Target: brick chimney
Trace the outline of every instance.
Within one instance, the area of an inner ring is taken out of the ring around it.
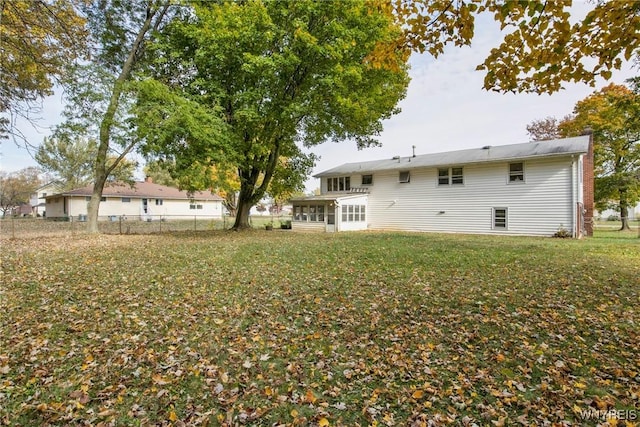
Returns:
[[[594,199],[594,160],[593,137],[593,131],[588,127],[581,135],[589,135],[589,142],[588,151],[583,160],[583,193],[584,215],[584,227],[587,236],[593,236]]]
[[[151,176],[146,176],[145,178],[145,182],[149,183],[153,183],[153,180]]]

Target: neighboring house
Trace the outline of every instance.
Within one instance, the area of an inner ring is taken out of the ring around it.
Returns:
[[[601,212],[596,210],[595,217],[601,220],[607,220],[611,218],[614,219],[620,220],[620,211],[612,209],[607,209]],[[627,216],[629,220],[640,220],[640,202],[635,206],[629,207],[627,211],[628,212]]]
[[[130,220],[134,219],[147,220],[193,218],[219,219],[223,217],[222,198],[208,192],[197,192],[191,195],[178,189],[153,183],[150,178],[142,182],[136,182],[133,187],[125,183],[108,184],[104,187],[102,199],[99,209],[99,218],[114,220],[121,216],[125,217]],[[46,208],[47,218],[71,218],[82,221],[86,220],[88,203],[91,197],[93,186],[87,186],[82,188],[46,196]]]
[[[26,217],[32,216],[33,208],[31,204],[29,203],[22,203],[17,206],[13,207],[9,212],[11,216]]]
[[[315,175],[321,179],[321,195],[293,199],[293,229],[324,231],[368,230],[390,230],[550,236],[563,228],[575,237],[592,234],[593,200],[593,152],[590,135],[580,137],[483,148],[345,164]]]
[[[60,183],[56,181],[52,181],[35,190],[35,193],[32,194],[30,198],[30,203],[33,209],[33,216],[46,216],[46,197],[60,192],[62,187]]]

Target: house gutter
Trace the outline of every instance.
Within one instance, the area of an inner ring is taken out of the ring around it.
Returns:
[[[358,174],[364,172],[370,173],[383,172],[393,172],[401,170],[426,169],[430,169],[442,167],[475,165],[482,164],[489,164],[509,162],[515,162],[526,161],[531,159],[564,157],[571,156],[572,160],[576,155],[587,154],[583,151],[572,151],[568,152],[547,154],[540,154],[518,157],[501,158],[485,160],[476,160],[463,162],[445,163],[438,163],[423,165],[411,165],[411,160],[398,166],[387,167],[374,169],[368,169],[360,167],[356,169],[334,172],[321,172],[312,176],[312,178],[320,179],[326,177],[330,177],[339,176],[347,174]],[[412,159],[410,157],[406,159]]]

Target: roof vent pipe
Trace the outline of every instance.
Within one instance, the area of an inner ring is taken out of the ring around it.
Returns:
[[[413,155],[411,156],[415,158],[416,156],[415,152],[416,146],[414,145],[412,145]]]

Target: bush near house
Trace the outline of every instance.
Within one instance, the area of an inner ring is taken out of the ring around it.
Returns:
[[[637,411],[640,388],[637,359],[640,352],[639,269],[640,247],[634,234],[578,240],[423,234],[361,233],[327,234],[275,233],[256,230],[242,234],[223,231],[127,236],[80,236],[3,240],[0,310],[0,420],[7,425],[66,425],[70,424],[141,425],[418,425],[430,419],[432,425],[545,425],[590,425],[609,408],[630,415]]]

